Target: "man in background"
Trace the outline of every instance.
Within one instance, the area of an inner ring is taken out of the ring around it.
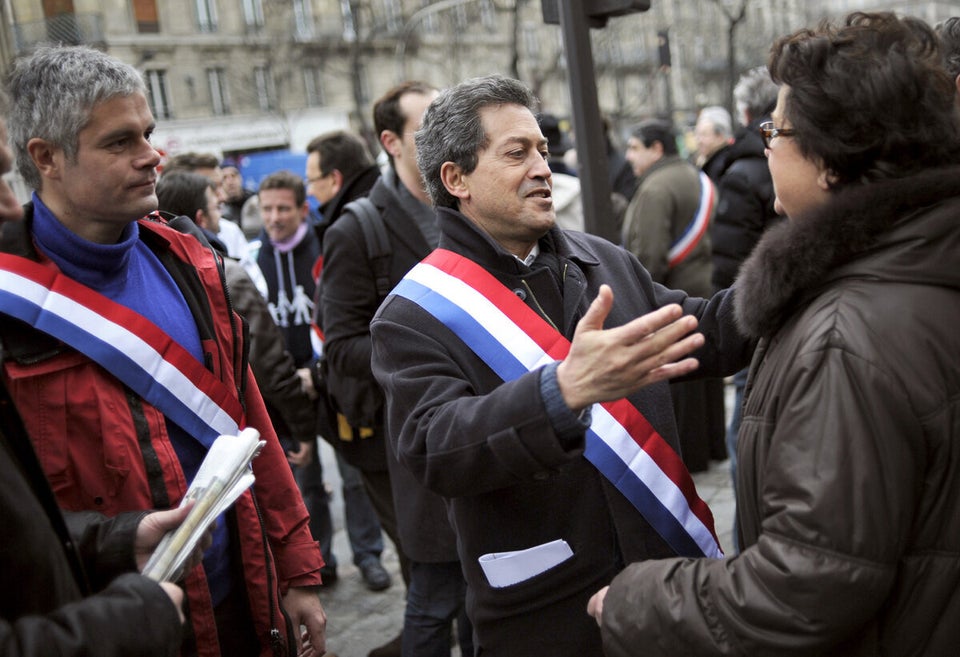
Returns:
[[[695,296],[709,297],[712,291],[710,280],[712,268],[708,230],[716,208],[716,188],[707,175],[679,156],[673,123],[660,119],[652,119],[639,124],[628,141],[627,159],[632,163],[640,185],[626,212],[622,233],[622,244],[640,260],[655,281],[672,289],[679,289]],[[708,469],[711,457],[724,461],[724,405],[722,380],[700,379],[670,383],[684,463],[692,473]]]
[[[317,393],[311,376],[318,358],[311,337],[316,281],[321,253],[320,238],[308,218],[309,212],[303,180],[288,170],[269,174],[261,183],[258,194],[264,226],[259,240],[252,245],[252,254],[264,275],[268,291],[267,301],[275,323],[280,327],[286,349],[292,356],[305,391],[315,401]],[[380,525],[360,482],[351,485],[348,474],[341,473],[344,483],[343,488],[346,522],[354,560],[367,586],[373,590],[384,590],[390,586],[390,577],[380,561],[383,546]],[[328,585],[337,579],[336,560],[332,552],[333,529],[329,506],[330,498],[324,483],[318,445],[314,442],[302,444],[304,451],[297,457],[296,477],[311,517],[311,529],[327,559],[324,575]],[[281,438],[296,442],[297,438],[278,414],[273,414]]]
[[[165,162],[162,168],[164,174],[182,170],[198,173],[208,178],[212,185],[219,203],[224,202],[223,175],[218,158],[210,153],[185,152],[172,156]],[[242,261],[247,253],[247,239],[239,225],[230,220],[222,222],[218,221],[216,235],[227,249],[227,254]]]
[[[783,219],[774,210],[775,193],[759,129],[760,124],[768,120],[777,100],[778,87],[772,80],[766,67],[756,67],[743,74],[734,88],[734,97],[739,110],[742,128],[738,131],[735,141],[728,149],[724,167],[720,174],[718,185],[719,200],[714,221],[710,228],[713,268],[712,283],[715,290],[725,289],[733,285],[740,268],[767,229]],[[734,392],[733,413],[726,431],[726,444],[732,479],[736,483],[737,463],[737,437],[740,427],[741,407],[747,376],[747,368],[733,376]],[[739,536],[734,519],[733,539],[735,549],[739,549]]]
[[[321,219],[317,230],[322,240],[324,231],[338,218],[344,206],[351,201],[366,195],[380,175],[380,171],[363,140],[357,135],[349,131],[337,130],[318,135],[307,144],[306,180],[308,193],[318,200]]]
[[[352,440],[343,443],[344,457],[371,455],[356,462],[385,529],[396,544],[408,592],[399,651],[390,652],[390,643],[370,653],[371,657],[401,654],[405,657],[450,657],[451,627],[455,620],[462,655],[473,655],[472,629],[464,610],[465,583],[456,550],[456,541],[442,498],[427,489],[398,463],[387,437],[383,393],[370,368],[371,344],[369,325],[384,297],[418,261],[430,253],[439,241],[439,229],[416,163],[415,133],[426,108],[438,93],[434,87],[419,81],[407,81],[390,89],[373,104],[374,125],[390,164],[371,189],[368,197],[372,211],[380,215],[390,247],[389,265],[380,273],[367,252],[363,224],[372,218],[348,210],[329,228],[324,239],[324,271],[321,304],[331,391],[345,415]]]
[[[727,149],[733,141],[732,119],[728,111],[720,106],[707,106],[700,111],[694,130],[694,137],[697,150],[695,164],[701,169],[716,183],[719,178],[719,173],[723,168]]]

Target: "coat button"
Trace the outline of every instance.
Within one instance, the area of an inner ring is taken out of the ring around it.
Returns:
[[[525,300],[527,296],[526,291],[522,288],[517,288],[513,290],[513,292],[520,300]]]
[[[94,504],[98,506],[103,505],[104,501],[102,497],[98,496],[94,498]]]

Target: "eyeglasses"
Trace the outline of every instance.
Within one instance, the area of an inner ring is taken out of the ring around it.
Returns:
[[[797,133],[794,129],[782,128],[777,128],[772,121],[767,121],[760,124],[759,131],[761,137],[765,148],[769,149],[770,147],[771,140],[777,137],[788,137],[793,136]]]

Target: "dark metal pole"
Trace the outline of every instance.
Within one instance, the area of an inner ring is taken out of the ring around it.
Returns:
[[[612,209],[605,136],[603,130],[597,95],[595,75],[588,21],[583,0],[563,0],[558,2],[569,75],[569,81],[572,110],[586,231],[601,236],[615,243],[619,241]]]

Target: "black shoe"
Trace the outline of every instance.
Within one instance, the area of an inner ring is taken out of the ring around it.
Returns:
[[[338,574],[335,566],[325,566],[320,569],[320,573],[322,581],[322,586],[333,586],[338,580]]]
[[[371,559],[363,563],[359,566],[363,579],[369,589],[373,591],[381,591],[390,587],[392,582],[389,574],[378,560]]]
[[[368,653],[368,657],[400,657],[401,653],[402,633],[389,642],[379,647],[375,648]]]

